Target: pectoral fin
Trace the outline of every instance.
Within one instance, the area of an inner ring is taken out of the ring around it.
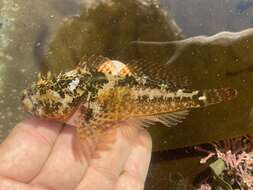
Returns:
[[[148,127],[156,123],[161,123],[165,126],[167,127],[171,127],[176,125],[179,123],[183,122],[183,121],[189,113],[189,110],[182,110],[184,111],[179,111],[170,113],[153,115],[150,116],[140,117],[132,119],[129,120],[130,123],[137,124],[144,127]]]

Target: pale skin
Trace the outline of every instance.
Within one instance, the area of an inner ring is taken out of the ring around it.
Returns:
[[[89,144],[81,144],[76,135],[74,127],[63,125],[60,123],[33,118],[30,118],[17,125],[6,139],[0,146],[0,190],[97,190],[143,190],[150,162],[152,145],[150,136],[144,129],[134,126],[128,126],[127,123],[119,124],[121,126],[108,132],[98,144],[93,156],[86,156],[81,149],[89,147]],[[104,142],[108,145],[102,146]]]

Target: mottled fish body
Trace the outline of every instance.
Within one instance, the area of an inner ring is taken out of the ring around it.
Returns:
[[[219,103],[230,100],[236,96],[237,92],[235,89],[227,88],[189,91],[185,89],[171,89],[168,84],[159,82],[129,69],[132,65],[128,66],[119,61],[113,60],[100,56],[92,56],[81,63],[75,69],[57,76],[49,75],[41,78],[29,89],[25,90],[22,99],[25,110],[34,115],[44,118],[59,120],[76,126],[81,138],[85,138],[94,136],[113,127],[115,122],[122,121],[128,121],[147,126],[151,123],[160,122],[167,126],[175,125],[183,120],[187,114],[189,109],[203,107]]]

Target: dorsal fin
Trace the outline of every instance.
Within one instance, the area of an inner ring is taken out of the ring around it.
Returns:
[[[172,84],[173,88],[177,89],[180,88],[188,88],[189,86],[189,82],[185,75],[180,75],[175,69],[168,64],[162,62],[152,61],[140,58],[134,58],[126,61],[125,63],[129,70],[137,76],[146,76],[150,79],[161,82],[162,83],[168,83]]]
[[[108,61],[110,61],[110,59],[106,57],[99,55],[92,55],[90,56],[83,56],[80,61],[78,65],[80,67],[84,67],[90,72],[96,72],[99,67],[99,66]]]

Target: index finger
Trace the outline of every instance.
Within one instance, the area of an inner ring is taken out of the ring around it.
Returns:
[[[30,118],[18,124],[11,132],[7,138],[0,146],[0,176],[2,176],[16,180],[22,182],[28,182],[32,180],[40,171],[47,159],[56,140],[59,133],[62,128],[62,124],[55,122],[51,122],[38,119],[34,118]]]
[[[85,174],[84,178],[76,189],[76,190],[87,189],[100,190],[102,186],[104,190],[109,190],[113,189],[118,180],[119,177],[122,172],[127,161],[135,145],[134,140],[135,142],[139,134],[139,128],[132,126],[128,125],[128,123],[119,123],[117,128],[106,134],[100,140],[97,144],[98,149],[96,151],[99,155],[91,160]],[[110,144],[110,149],[105,149],[104,147]],[[113,143],[111,139],[116,139]],[[106,143],[109,142],[109,144]]]
[[[151,158],[152,146],[152,141],[150,136],[148,132],[143,129],[139,134],[138,139],[137,137],[137,142],[132,151],[124,167],[124,170],[120,176],[114,190],[123,190],[127,189],[136,190],[140,190],[144,189],[144,186],[148,171]]]

